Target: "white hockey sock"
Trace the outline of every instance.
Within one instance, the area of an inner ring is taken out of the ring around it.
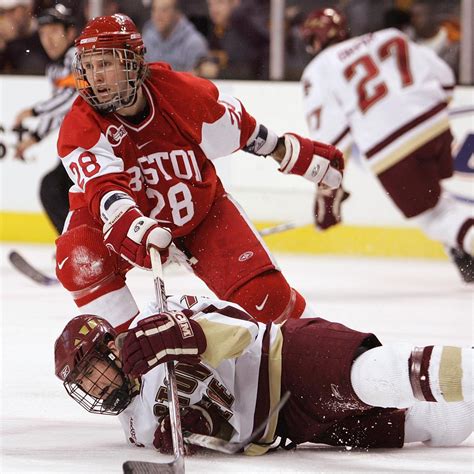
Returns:
[[[390,407],[405,408],[410,406],[416,401],[410,383],[408,362],[412,349],[412,345],[381,346],[371,349],[360,355],[354,362],[351,371],[351,382],[356,395],[366,404],[379,407]]]
[[[443,403],[417,402],[411,407],[407,409],[405,421],[405,435],[404,442],[408,443],[421,441],[430,446],[453,446],[459,444],[467,438],[473,432],[473,402]]]
[[[410,378],[414,394],[418,400],[456,402],[473,400],[473,359],[474,351],[470,348],[463,348],[451,346],[428,346],[413,349],[410,359]]]
[[[472,380],[473,350],[469,348],[462,348],[446,346],[429,346],[421,348],[414,348],[410,345],[401,344],[374,348],[365,352],[354,361],[351,371],[351,381],[353,389],[359,398],[365,403],[372,406],[405,408],[411,406],[418,400],[435,402],[440,401],[446,401],[451,402],[472,400]]]
[[[466,235],[462,239],[462,246],[465,251],[473,255],[474,249],[474,231],[472,225],[467,230],[462,228],[472,222],[472,211],[470,207],[460,202],[443,191],[438,202],[434,207],[411,219],[418,224],[430,238],[437,240],[452,248],[459,247],[459,233],[467,231]]]
[[[105,294],[95,299],[89,303],[80,307],[79,308],[81,314],[94,314],[105,318],[115,327],[120,326],[131,319],[139,313],[138,307],[131,293],[129,288],[126,286]],[[112,307],[114,311],[110,311]]]

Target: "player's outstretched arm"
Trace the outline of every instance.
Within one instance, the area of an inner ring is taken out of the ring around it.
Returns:
[[[243,150],[253,154],[264,156],[271,156],[280,166],[279,170],[285,174],[293,174],[301,176],[318,185],[323,185],[330,189],[338,189],[342,182],[342,175],[344,167],[344,160],[342,152],[334,146],[302,137],[294,133],[286,133],[280,137],[262,125],[258,123],[256,128]]]
[[[336,189],[342,184],[342,174],[344,167],[344,160],[342,152],[335,147],[324,143],[315,141],[305,138],[293,133],[287,133],[279,138],[277,147],[271,155],[280,165],[280,172],[287,174],[294,174],[302,176],[306,179],[315,183],[324,185],[331,189]]]

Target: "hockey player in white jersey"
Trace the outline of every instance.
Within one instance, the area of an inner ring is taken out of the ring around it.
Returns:
[[[402,447],[404,443],[421,442],[431,446],[448,446],[459,444],[471,434],[473,417],[472,404],[472,349],[446,346],[415,347],[405,344],[382,346],[374,334],[358,332],[320,318],[290,319],[283,325],[259,323],[234,303],[190,296],[168,298],[168,312],[157,314],[153,305],[133,322],[125,337],[120,354],[114,341],[117,334],[107,320],[91,315],[77,316],[68,323],[55,343],[55,372],[72,398],[91,413],[118,415],[127,441],[136,446],[154,447],[163,453],[173,452],[164,379],[164,362],[176,360],[175,365],[183,431],[209,435],[236,442],[244,441],[261,422],[268,421],[260,438],[244,447],[245,455],[264,454],[280,437],[280,446],[287,446],[307,442],[359,447]],[[287,390],[292,394],[279,413],[269,414]]]
[[[367,166],[405,217],[415,221],[428,236],[443,243],[460,270],[463,279],[468,282],[474,281],[474,219],[468,209],[442,190],[441,181],[453,174],[453,162],[451,152],[452,137],[449,126],[447,106],[454,88],[455,80],[451,69],[429,49],[411,42],[401,31],[392,28],[349,39],[346,21],[342,13],[331,8],[312,11],[302,25],[302,35],[310,53],[316,56],[305,69],[302,76],[304,91],[304,111],[312,139],[329,142],[348,153],[353,142],[357,146]],[[316,227],[325,229],[339,222],[341,202],[347,195],[340,189],[336,191],[319,190],[315,203]]]

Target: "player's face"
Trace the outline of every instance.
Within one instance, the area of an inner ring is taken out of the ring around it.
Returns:
[[[81,63],[85,73],[87,81],[91,86],[95,96],[100,103],[106,103],[111,101],[118,96],[123,100],[126,100],[130,94],[130,89],[124,62],[120,57],[118,53],[110,52],[104,50],[85,54],[81,57]]]
[[[75,382],[78,383],[85,392],[94,397],[100,399],[106,399],[114,389],[119,389],[122,385],[123,381],[121,373],[116,368],[114,365],[109,363],[104,360],[96,358],[92,358],[84,369],[84,370]]]

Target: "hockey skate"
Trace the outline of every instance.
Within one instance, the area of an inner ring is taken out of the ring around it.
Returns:
[[[461,249],[457,248],[448,248],[448,254],[450,258],[456,265],[460,273],[463,280],[467,283],[474,283],[474,258],[469,254]]]

